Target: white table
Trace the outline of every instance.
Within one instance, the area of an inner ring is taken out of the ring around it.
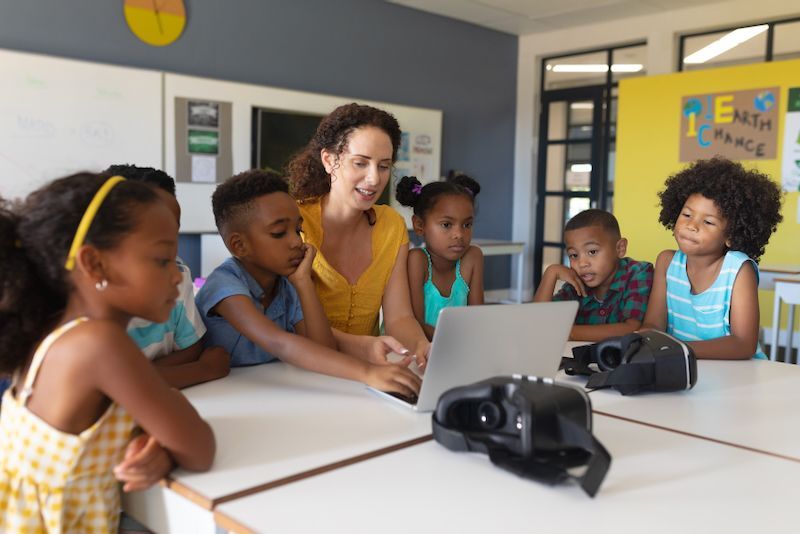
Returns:
[[[478,533],[510,532],[687,533],[797,532],[797,514],[790,502],[799,495],[800,464],[671,432],[600,416],[594,417],[595,434],[613,456],[611,468],[595,499],[588,498],[575,483],[552,487],[518,477],[493,466],[485,455],[451,452],[431,441],[298,482],[220,505],[214,514],[219,525],[235,532],[267,532],[287,534],[317,532],[367,533],[451,532]]]
[[[270,487],[412,444],[431,434],[430,414],[420,414],[394,404],[369,391],[364,385],[301,370],[281,362],[258,366],[233,369],[229,377],[185,390],[186,396],[213,428],[217,441],[217,452],[212,470],[204,474],[175,470],[167,484],[124,496],[123,506],[130,515],[157,532],[215,531],[211,511],[215,505],[242,494]]]
[[[524,259],[525,243],[521,242],[516,242],[475,238],[470,242],[481,249],[484,256],[503,255],[517,255],[517,260],[518,264],[517,271],[517,289],[516,302],[519,303],[523,302],[524,290]]]
[[[666,393],[646,393],[624,397],[613,389],[596,390],[589,395],[595,412],[689,434],[707,439],[738,445],[800,461],[800,370],[798,366],[760,360],[732,361],[698,360],[698,382],[692,390]]]

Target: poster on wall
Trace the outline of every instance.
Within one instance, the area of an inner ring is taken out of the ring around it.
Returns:
[[[782,185],[784,190],[794,192],[800,191],[800,87],[796,87],[788,89],[788,101],[786,117],[784,123],[784,131],[782,165]],[[797,218],[800,220],[800,211]]]
[[[432,138],[430,135],[419,133],[412,134],[411,153],[411,166],[413,174],[423,183],[426,183],[438,179],[438,177],[433,175],[434,162],[433,161],[433,149]]]
[[[200,126],[217,128],[219,125],[219,104],[215,102],[202,102],[189,100],[188,105],[188,124],[191,126]]]
[[[773,159],[777,158],[777,137],[779,122],[779,87],[768,87],[749,90],[722,92],[718,93],[684,96],[681,103],[680,162],[688,162],[700,159],[706,159],[718,155],[734,160],[750,160]]]
[[[175,142],[176,180],[181,182],[213,183],[222,181],[232,175],[232,104],[228,102],[194,99],[183,97],[175,97]]]

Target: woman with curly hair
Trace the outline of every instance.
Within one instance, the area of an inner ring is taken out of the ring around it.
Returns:
[[[661,203],[660,222],[674,234],[679,250],[662,250],[657,259],[653,285],[643,327],[663,330],[689,343],[698,358],[719,359],[767,358],[758,346],[759,308],[757,292],[758,280],[758,262],[770,237],[782,219],[781,211],[782,193],[770,177],[755,170],[747,170],[738,163],[718,157],[708,160],[700,160],[667,179],[664,190],[659,193]]]
[[[314,245],[318,252],[313,263],[315,285],[341,351],[364,355],[374,361],[384,361],[388,351],[407,353],[409,348],[422,368],[425,364],[430,345],[412,310],[407,274],[408,234],[403,218],[389,206],[375,204],[389,182],[401,139],[401,132],[397,121],[391,114],[373,107],[351,103],[337,108],[322,121],[305,149],[288,164],[288,175],[292,193],[299,202],[306,241]],[[379,312],[382,307],[387,337],[373,338],[379,332]],[[362,346],[372,340],[372,348]]]

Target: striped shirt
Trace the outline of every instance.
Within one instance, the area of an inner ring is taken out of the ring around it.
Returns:
[[[206,330],[195,304],[192,278],[189,268],[177,257],[177,263],[182,275],[182,280],[179,286],[179,296],[176,303],[170,314],[169,319],[164,323],[155,323],[139,318],[133,318],[128,325],[128,334],[149,359],[156,359],[187,348],[200,341]]]
[[[733,288],[738,273],[745,262],[751,262],[758,278],[758,265],[745,254],[739,251],[727,251],[720,272],[712,285],[700,294],[693,294],[686,269],[686,255],[678,249],[674,255],[666,273],[667,290],[666,301],[668,314],[667,325],[667,332],[684,341],[696,341],[713,339],[731,335],[730,320],[730,306]],[[754,357],[758,359],[766,359],[759,346]]]

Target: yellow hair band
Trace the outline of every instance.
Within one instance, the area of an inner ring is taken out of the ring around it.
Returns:
[[[76,256],[79,249],[83,244],[92,222],[96,215],[100,207],[112,188],[120,182],[126,179],[121,176],[113,176],[108,179],[98,190],[89,204],[81,219],[72,242],[66,261],[65,266],[66,270],[70,271],[74,269]]]

